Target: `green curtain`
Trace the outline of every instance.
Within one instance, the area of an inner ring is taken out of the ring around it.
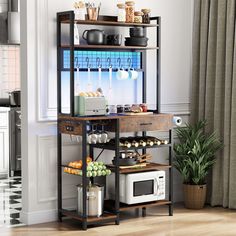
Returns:
[[[223,150],[217,154],[217,161],[212,170],[211,203],[214,206],[220,205],[222,206],[236,209],[236,38],[236,0],[194,0],[193,60],[192,75],[192,79],[191,122],[195,122],[200,119],[206,119],[208,123],[207,131],[211,131],[215,130],[221,138],[224,144]]]

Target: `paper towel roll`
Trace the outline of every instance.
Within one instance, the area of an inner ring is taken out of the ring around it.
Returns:
[[[180,126],[182,123],[182,118],[180,117],[174,116],[173,118],[173,122],[176,126]]]

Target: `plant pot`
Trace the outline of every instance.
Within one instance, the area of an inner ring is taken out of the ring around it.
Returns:
[[[185,207],[191,209],[202,209],[204,206],[206,198],[206,185],[189,185],[185,184],[183,185],[184,195],[184,199]]]

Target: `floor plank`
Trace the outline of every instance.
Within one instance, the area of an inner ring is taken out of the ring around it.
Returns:
[[[158,207],[148,210],[146,218],[138,217],[134,217],[133,211],[124,213],[122,213],[122,220],[119,226],[112,224],[104,226],[95,227],[91,227],[86,231],[82,231],[76,221],[70,220],[60,223],[55,222],[51,223],[13,228],[0,228],[0,236],[69,236],[81,235],[92,236],[148,236],[146,235],[155,236],[195,236],[199,235],[208,236],[236,236],[236,211],[220,208],[207,207],[202,210],[190,210],[186,209],[181,206],[176,206],[174,212],[174,216],[171,217],[167,215],[167,207]]]

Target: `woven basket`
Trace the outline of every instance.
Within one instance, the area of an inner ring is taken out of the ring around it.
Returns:
[[[184,194],[184,199],[185,207],[191,209],[202,209],[204,206],[206,198],[206,185],[188,185],[184,184],[183,186]]]

